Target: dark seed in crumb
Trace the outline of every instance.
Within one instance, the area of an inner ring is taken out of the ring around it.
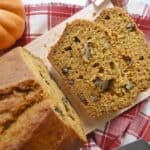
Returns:
[[[87,43],[88,48],[89,47],[93,47],[94,45],[95,44],[89,41]]]
[[[87,45],[84,50],[84,54],[83,57],[84,61],[88,62],[91,57],[92,57],[91,50]]]
[[[42,78],[44,78],[43,74],[40,72],[39,73]]]
[[[104,73],[104,71],[103,67],[100,67],[99,69],[99,73]]]
[[[79,95],[79,97],[81,101],[84,105],[88,105],[88,103],[84,96],[83,95]]]
[[[125,62],[129,65],[132,63],[132,60],[130,56],[127,56],[123,55],[122,57]]]
[[[142,56],[140,56],[139,60],[144,60],[144,57]]]
[[[133,83],[129,83],[124,85],[123,84],[123,88],[127,91],[128,91],[134,88],[135,86],[135,84]]]
[[[80,41],[80,40],[76,35],[74,38],[74,41],[79,43]]]
[[[72,47],[70,46],[68,46],[64,48],[66,52],[67,51],[71,51],[72,49]]]
[[[69,73],[69,71],[67,67],[63,67],[65,68],[62,68],[62,72],[64,75],[68,75]]]
[[[128,23],[126,27],[128,30],[128,31],[133,32],[131,31],[135,31],[135,29],[136,29],[134,24],[132,23]]]
[[[109,15],[105,15],[104,19],[105,18],[107,20],[111,19],[110,18],[110,16]]]
[[[62,100],[64,104],[66,112],[67,111],[69,111],[69,102],[66,97],[62,97]]]
[[[61,109],[57,107],[56,106],[54,110],[58,113],[63,117],[64,117],[64,115]]]
[[[92,67],[98,67],[99,65],[99,63],[94,63]]]
[[[78,78],[80,79],[83,79],[83,76],[81,75],[80,74]]]
[[[114,70],[115,66],[114,62],[112,62],[112,61],[109,63],[112,70],[113,68]]]
[[[91,38],[92,37],[87,37],[87,40],[90,40]]]
[[[94,102],[95,102],[99,99],[98,98],[96,95],[92,96],[94,95],[90,96],[91,100]]]
[[[99,86],[101,84],[102,80],[98,77],[96,77],[93,81],[93,82],[95,86]]]
[[[111,79],[107,80],[104,80],[102,83],[101,87],[102,91],[105,91],[103,92],[111,90],[113,86],[114,80],[115,79]]]
[[[66,97],[62,97],[62,101],[66,104],[70,103],[69,102],[67,98]]]
[[[69,81],[68,79],[68,83],[71,85],[75,84],[74,83],[74,79],[70,79]]]
[[[47,85],[49,85],[51,84],[46,80],[45,81]]]

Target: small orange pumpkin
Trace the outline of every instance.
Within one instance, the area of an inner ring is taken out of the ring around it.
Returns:
[[[21,0],[0,0],[0,50],[8,48],[14,44],[22,35],[24,31],[25,27],[25,14],[22,2]]]

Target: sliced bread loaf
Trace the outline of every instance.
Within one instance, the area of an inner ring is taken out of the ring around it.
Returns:
[[[0,149],[3,150],[41,150],[66,150],[73,149],[77,150],[85,141],[86,143],[86,138],[80,123],[80,120],[64,95],[59,89],[55,82],[51,79],[49,73],[47,69],[44,65],[41,60],[33,56],[28,52],[22,48],[16,48],[6,54],[0,58]]]
[[[139,58],[138,57],[138,61],[134,61],[137,59],[133,52],[129,49],[119,45],[120,39],[117,34],[111,31],[100,24],[98,26],[96,23],[83,20],[76,20],[71,23],[67,25],[61,37],[57,43],[52,47],[50,52],[48,58],[58,73],[63,82],[62,88],[67,92],[72,104],[77,110],[81,108],[83,113],[87,112],[86,113],[88,117],[93,118],[101,117],[106,114],[110,114],[128,106],[133,103],[138,93],[148,88],[149,86],[149,67],[145,65],[147,63]],[[141,50],[137,50],[139,57],[143,57],[143,53]],[[143,65],[145,69],[138,71],[139,65]]]

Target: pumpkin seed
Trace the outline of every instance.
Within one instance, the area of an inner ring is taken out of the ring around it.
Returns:
[[[74,83],[74,79],[72,79],[67,82],[71,85],[75,84]]]
[[[62,72],[64,75],[68,75],[69,73],[69,71],[67,67],[63,67],[65,68],[62,68]]]
[[[131,57],[129,56],[127,56],[123,55],[122,57],[125,62],[129,65],[131,65],[132,61]]]
[[[81,101],[84,105],[88,105],[88,103],[84,96],[83,95],[79,95],[79,97]]]
[[[106,40],[103,45],[103,48],[107,50],[110,48],[110,45]]]
[[[54,110],[61,116],[64,117],[64,115],[62,111],[59,107],[56,106]]]
[[[129,83],[124,85],[123,84],[123,88],[127,91],[128,91],[132,90],[135,86],[135,84],[133,83]]]
[[[75,35],[74,40],[77,44],[78,43],[80,42],[80,39],[76,36]]]
[[[69,111],[69,103],[67,99],[68,98],[62,97],[62,100],[64,104],[66,112],[67,111]]]
[[[110,16],[109,15],[105,15],[104,19],[105,18],[107,20],[111,19],[110,18]]]
[[[93,82],[95,86],[100,86],[102,81],[99,77],[95,77],[97,78],[93,80]]]
[[[127,28],[129,32],[132,32],[136,30],[134,29],[136,29],[134,24],[132,23],[128,23],[126,27]]]
[[[104,91],[110,91],[108,90],[112,89],[114,81],[114,79],[110,79],[108,80],[104,80],[101,85],[101,86],[102,91],[106,92]]]
[[[70,46],[68,46],[64,48],[66,52],[67,51],[71,51],[72,49],[72,47]]]

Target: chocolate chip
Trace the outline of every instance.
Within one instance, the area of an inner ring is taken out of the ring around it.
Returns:
[[[65,68],[62,68],[62,72],[64,75],[68,75],[69,73],[69,71],[67,67],[63,67]]]
[[[95,86],[99,86],[101,84],[102,80],[98,77],[96,77],[93,81],[93,82]]]
[[[127,91],[128,91],[134,88],[135,86],[135,84],[133,83],[129,83],[124,85],[123,84],[123,88]]]
[[[75,42],[79,43],[80,41],[80,39],[76,36],[75,35],[74,40]]]
[[[68,83],[71,85],[75,84],[74,83],[74,79],[70,79],[69,81],[68,79]]]
[[[58,113],[60,114],[60,116],[64,117],[64,115],[62,111],[59,107],[56,106],[54,110]]]
[[[130,56],[127,56],[123,55],[122,57],[125,62],[129,65],[132,63],[132,60]]]
[[[141,56],[140,55],[139,60],[144,60],[144,58],[145,57]]]
[[[107,80],[104,80],[102,83],[101,87],[102,91],[105,91],[103,92],[111,90],[113,86],[114,80],[115,79],[111,79]]]
[[[128,30],[128,31],[132,32],[136,30],[134,29],[136,29],[134,24],[132,23],[128,23],[126,27]]]
[[[72,47],[70,46],[68,46],[64,48],[66,52],[67,51],[71,51],[72,49]]]
[[[79,97],[81,101],[84,105],[88,105],[88,103],[84,96],[83,95],[79,95]]]
[[[110,18],[110,16],[109,15],[105,15],[104,19],[109,20]]]

